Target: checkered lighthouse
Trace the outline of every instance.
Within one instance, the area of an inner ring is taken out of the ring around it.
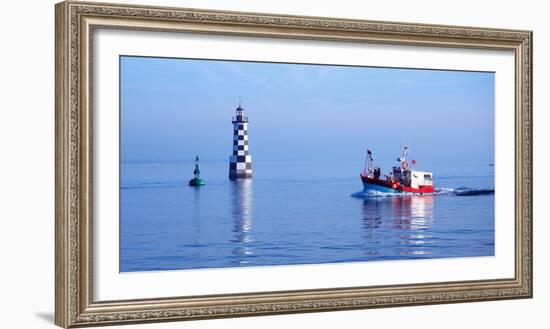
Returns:
[[[230,157],[229,172],[229,179],[233,180],[241,178],[252,178],[252,159],[248,149],[248,118],[244,114],[244,110],[240,103],[236,110],[236,115],[232,118],[233,128],[233,152]]]

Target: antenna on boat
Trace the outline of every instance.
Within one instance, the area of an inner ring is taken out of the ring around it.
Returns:
[[[404,159],[402,160],[406,161],[408,156],[409,151],[411,142],[410,141],[410,136],[408,137],[408,141],[405,145],[403,155],[403,156]]]
[[[403,152],[401,157],[397,158],[397,160],[400,164],[402,169],[406,171],[409,167],[407,160],[409,149],[409,145],[410,144],[405,144],[403,148]],[[409,143],[410,143],[410,137],[409,139]]]

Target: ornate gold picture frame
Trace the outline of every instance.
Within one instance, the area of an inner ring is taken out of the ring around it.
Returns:
[[[55,241],[56,271],[55,323],[63,327],[184,320],[357,309],[524,298],[531,298],[533,289],[532,265],[532,32],[512,30],[417,24],[232,12],[65,1],[56,5],[56,134]],[[101,29],[116,30],[181,33],[302,40],[314,40],[363,44],[385,44],[401,46],[424,46],[458,49],[504,50],[513,52],[515,60],[515,133],[515,146],[515,172],[515,217],[514,274],[511,278],[365,286],[206,295],[197,295],[98,301],[93,298],[94,285],[93,274],[94,181],[93,150],[94,133],[93,74],[93,34]]]

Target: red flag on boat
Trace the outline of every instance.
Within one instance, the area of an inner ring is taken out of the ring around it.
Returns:
[[[416,160],[413,159],[412,162],[413,165],[416,165]]]

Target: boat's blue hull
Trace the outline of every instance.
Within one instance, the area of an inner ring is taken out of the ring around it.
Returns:
[[[376,184],[366,183],[368,182],[363,182],[363,191],[366,192],[382,193],[387,194],[403,194],[403,192],[399,190],[391,188]]]

